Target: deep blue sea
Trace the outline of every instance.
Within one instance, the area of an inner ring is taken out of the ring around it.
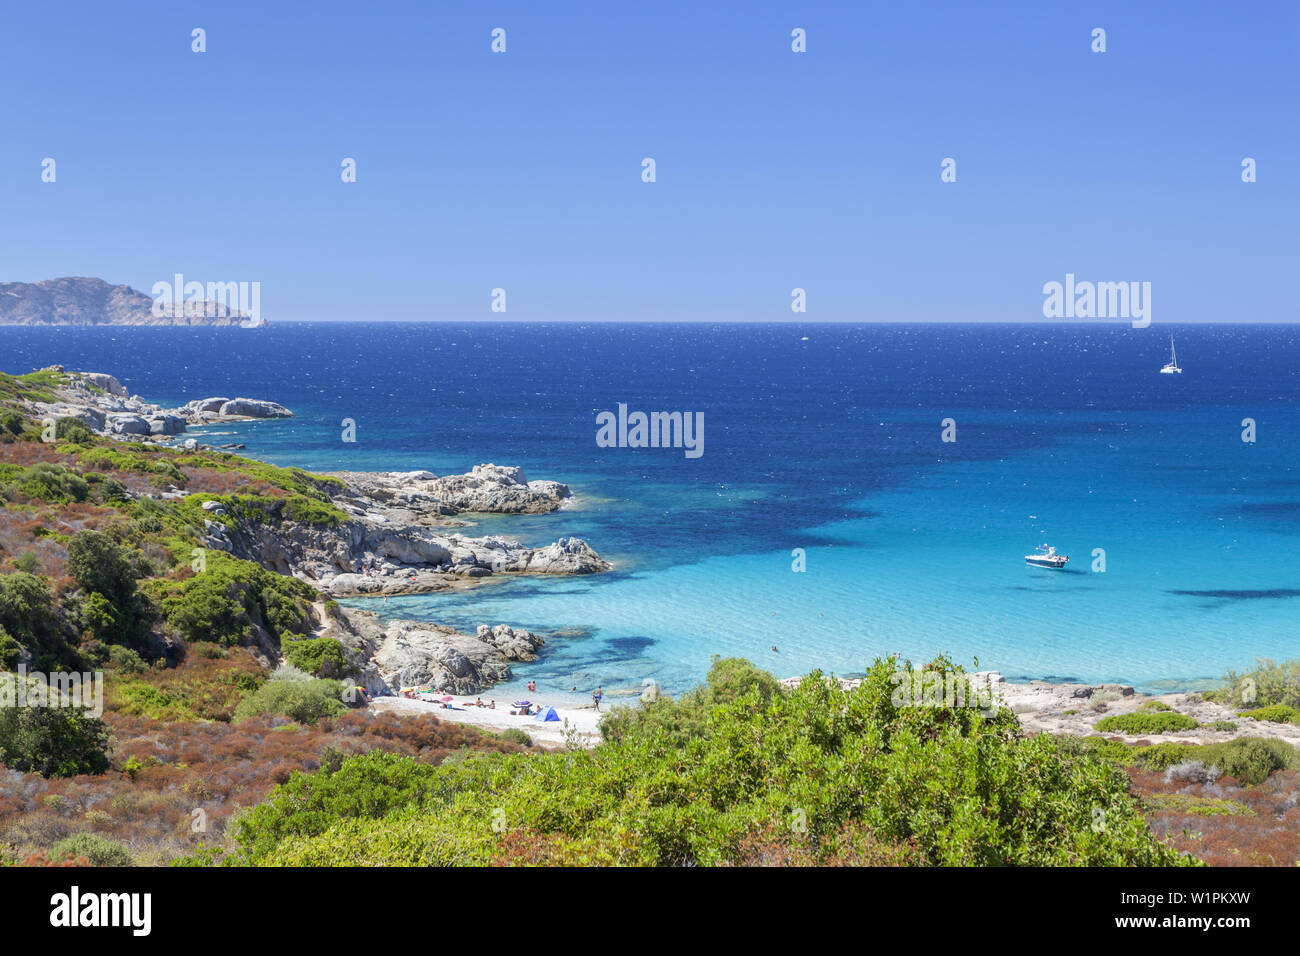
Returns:
[[[162,404],[233,394],[278,400],[296,411],[296,419],[222,427],[212,440],[244,442],[254,457],[314,469],[465,471],[480,461],[523,465],[529,477],[565,480],[578,495],[573,507],[551,515],[496,517],[476,522],[476,533],[500,532],[535,544],[578,534],[618,566],[614,573],[584,578],[506,578],[469,592],[361,603],[389,617],[426,618],[471,629],[479,623],[521,625],[549,636],[545,655],[519,668],[502,697],[535,678],[544,692],[637,692],[647,678],[673,691],[699,681],[714,654],[744,656],[784,677],[819,667],[844,675],[859,672],[876,656],[895,652],[922,661],[941,651],[1016,678],[1123,681],[1151,690],[1211,679],[1263,656],[1300,657],[1300,326],[872,325],[275,324],[267,329],[0,329],[0,369],[17,373],[53,363],[116,374],[134,391]],[[598,448],[595,418],[623,402],[632,410],[704,412],[704,455],[690,460],[681,449]],[[1065,573],[1028,568],[1022,557],[1042,542],[1072,556]],[[1183,375],[1160,375],[1173,331]],[[341,441],[344,418],[357,422],[357,442]],[[940,441],[945,418],[956,421],[956,442]],[[1256,422],[1256,442],[1241,441],[1245,417]],[[791,570],[795,548],[806,550],[806,572]],[[1105,572],[1092,571],[1094,549],[1104,549]]]

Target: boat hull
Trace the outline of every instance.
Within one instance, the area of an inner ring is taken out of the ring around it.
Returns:
[[[1062,570],[1067,562],[1069,558],[1047,558],[1025,557],[1026,564],[1030,566],[1043,568],[1053,570]]]

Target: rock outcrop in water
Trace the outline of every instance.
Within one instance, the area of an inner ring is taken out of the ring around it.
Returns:
[[[225,523],[221,509],[212,509],[205,545],[303,579],[331,596],[385,596],[442,590],[495,574],[513,573],[585,575],[609,570],[610,566],[582,539],[566,538],[542,547],[531,547],[499,536],[471,537],[436,529],[424,523],[399,523],[367,514],[334,527],[287,520],[271,523]]]
[[[349,490],[335,500],[348,513],[392,522],[419,524],[464,512],[508,514],[535,514],[553,511],[563,506],[572,496],[568,486],[556,481],[528,481],[521,467],[486,464],[475,465],[469,474],[439,477],[427,471],[367,473],[345,472],[331,475],[344,481]]]
[[[333,504],[353,517],[336,528],[286,521],[228,528],[210,527],[208,545],[302,578],[332,596],[383,596],[434,591],[461,585],[496,574],[511,573],[584,575],[609,570],[611,566],[582,539],[570,537],[535,548],[497,535],[473,537],[450,530],[462,513],[536,514],[558,510],[572,499],[569,487],[556,481],[528,481],[520,467],[489,464],[476,465],[469,474],[438,477],[427,471],[392,473],[340,473],[329,476],[344,481],[344,490],[332,496]]]
[[[68,372],[60,365],[41,370],[57,373],[63,381],[53,392],[54,402],[25,402],[34,416],[40,419],[76,418],[99,434],[130,440],[143,440],[176,436],[186,431],[188,426],[294,416],[290,410],[275,402],[244,398],[215,398],[195,401],[176,409],[168,409],[132,394],[114,375],[98,372]]]

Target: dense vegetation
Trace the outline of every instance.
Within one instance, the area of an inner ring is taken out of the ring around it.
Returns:
[[[29,417],[20,401],[53,401],[67,376],[49,369],[20,376],[0,374],[0,666],[11,668],[21,661],[42,671],[102,667],[138,675],[135,665],[176,666],[189,643],[260,644],[272,655],[292,640],[295,657],[323,677],[345,677],[349,665],[338,649],[308,641],[315,622],[310,605],[318,597],[308,585],[203,546],[205,502],[218,502],[227,527],[296,520],[334,526],[346,516],[331,504],[330,494],[342,488],[339,480],[207,450],[182,450],[99,438],[77,418],[58,418],[52,430]]]
[[[705,686],[677,700],[661,699],[607,718],[603,742],[597,748],[517,757],[482,755],[430,766],[374,753],[310,774],[297,774],[238,822],[229,861],[271,865],[557,863],[672,865],[750,863],[774,860],[972,865],[1022,864],[1171,865],[1190,861],[1151,837],[1120,769],[1094,754],[1068,752],[1049,736],[1022,737],[1016,716],[1006,709],[986,717],[974,708],[900,707],[892,703],[894,660],[877,660],[860,686],[851,692],[815,675],[790,692],[743,660],[716,661]],[[941,659],[930,667],[952,669]]]
[[[109,747],[108,730],[103,721],[78,708],[50,706],[8,706],[0,706],[0,763],[12,770],[35,773],[45,777],[103,773],[109,766]],[[10,675],[7,679],[12,683],[15,679]]]
[[[1295,746],[1274,738],[1242,738],[1211,744],[1168,742],[1151,745],[1131,746],[1102,737],[1073,738],[1063,737],[1058,739],[1062,748],[1071,753],[1089,753],[1108,760],[1119,766],[1130,766],[1149,771],[1164,772],[1176,765],[1195,761],[1206,767],[1214,767],[1243,786],[1261,783],[1276,771],[1300,771],[1300,753]]]

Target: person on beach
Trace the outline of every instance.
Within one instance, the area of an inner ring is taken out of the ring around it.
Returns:
[[[603,695],[603,688],[599,686],[592,694],[594,706],[596,711],[599,711],[600,705]]]

